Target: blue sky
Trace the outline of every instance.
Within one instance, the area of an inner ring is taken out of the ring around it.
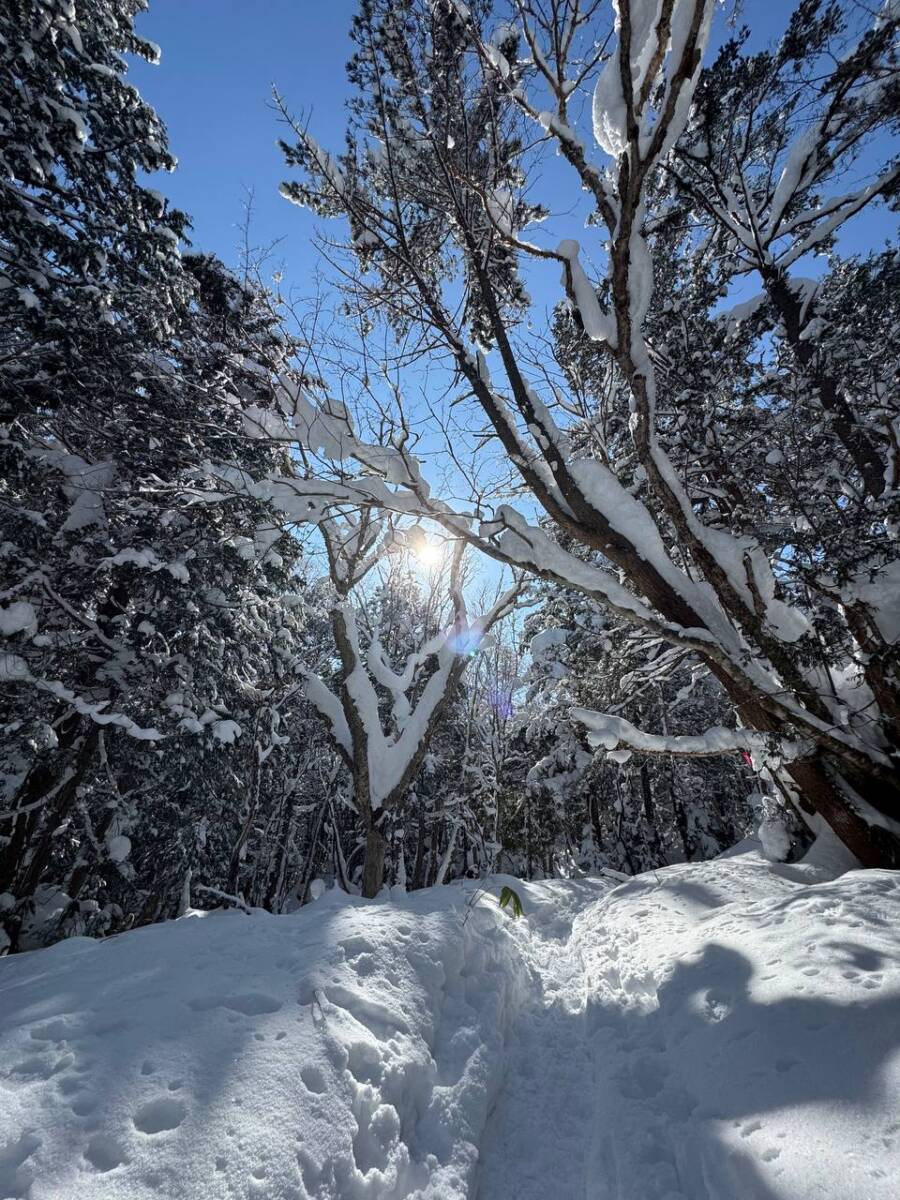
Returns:
[[[347,34],[356,0],[155,0],[151,0],[150,11],[138,18],[137,30],[161,46],[162,60],[158,66],[134,62],[129,77],[168,125],[172,149],[179,159],[179,169],[158,184],[171,201],[191,214],[195,229],[193,239],[198,249],[213,250],[229,263],[235,262],[246,187],[254,188],[254,234],[259,244],[284,237],[279,253],[288,265],[291,279],[303,290],[305,275],[313,268],[314,256],[308,241],[315,225],[312,218],[280,197],[276,188],[285,175],[276,141],[283,129],[270,106],[272,83],[276,83],[295,109],[310,113],[321,142],[341,144],[344,116],[342,105],[347,93],[343,68],[351,50]]]
[[[276,141],[285,132],[270,104],[274,83],[296,113],[302,112],[319,142],[333,149],[342,148],[347,88],[344,67],[351,52],[348,31],[357,0],[150,0],[150,11],[138,18],[138,31],[162,47],[161,64],[132,63],[130,78],[165,121],[180,168],[153,183],[193,218],[195,248],[216,252],[229,266],[238,264],[246,189],[254,189],[253,242],[259,246],[281,238],[271,263],[272,270],[284,266],[284,288],[301,296],[313,295],[317,256],[312,240],[320,219],[282,199],[277,188],[286,173]],[[584,207],[564,165],[549,159],[542,169],[540,197],[557,211],[538,234],[554,244],[566,236],[580,239],[589,270],[598,231],[583,229]],[[766,0],[745,0],[741,18],[751,26],[754,50],[779,36],[792,5]],[[842,233],[841,248],[852,251],[871,249],[898,224],[883,208],[871,209]],[[550,309],[561,295],[558,265],[538,264],[526,277],[530,292],[539,305]],[[443,441],[429,436],[424,421],[418,454],[444,461]],[[730,0],[719,12],[716,41],[726,35],[725,17],[733,8]],[[797,264],[801,274],[818,274],[823,264],[807,261]],[[755,280],[740,284],[755,293]],[[587,118],[579,126],[590,136]],[[490,581],[497,572],[487,569],[484,576]],[[729,302],[744,298],[743,290]]]
[[[271,88],[274,83],[296,113],[302,111],[320,143],[339,150],[342,146],[347,86],[343,69],[352,49],[347,35],[357,0],[150,0],[150,11],[138,18],[138,30],[162,47],[161,65],[132,64],[130,77],[165,121],[180,168],[156,184],[193,218],[195,247],[216,252],[230,265],[237,261],[246,189],[254,189],[253,241],[262,245],[281,238],[272,267],[285,263],[285,284],[309,295],[317,258],[311,240],[318,223],[312,215],[284,201],[277,187],[286,174],[276,142],[284,130],[271,106]],[[543,180],[548,190],[541,198],[559,201],[560,216],[544,232],[553,238],[576,237],[588,244],[594,235],[583,232],[579,214],[571,211],[573,193],[564,187],[568,177],[551,169]],[[740,19],[751,26],[754,49],[777,37],[793,5],[772,0],[744,0]],[[849,226],[841,241],[843,249],[864,250],[896,227],[896,223],[881,206]],[[551,304],[558,295],[558,270],[537,287],[538,298]],[[726,32],[725,18],[733,6],[730,0],[717,15],[719,39]]]

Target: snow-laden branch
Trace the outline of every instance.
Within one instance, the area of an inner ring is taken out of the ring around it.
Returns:
[[[335,631],[345,669],[339,696],[333,692],[316,676],[307,674],[306,695],[328,727],[365,787],[365,796],[356,798],[375,812],[391,802],[407,783],[428,742],[436,719],[451,690],[483,643],[492,626],[510,612],[521,590],[518,585],[502,595],[488,611],[470,620],[459,614],[448,628],[409,655],[397,673],[388,665],[382,644],[374,639],[364,654],[352,604],[344,602],[335,611]],[[391,730],[386,732],[379,709],[378,684],[392,696]],[[431,670],[415,702],[409,696],[417,691],[426,669]]]
[[[683,130],[695,88],[715,6],[713,0],[614,0],[618,40],[598,79],[593,96],[593,125],[596,142],[614,159],[630,153],[632,170],[645,166],[665,155]],[[659,84],[664,89],[661,102],[657,93]]]
[[[154,727],[142,727],[124,713],[107,711],[109,700],[91,701],[78,694],[58,680],[48,680],[34,675],[23,658],[17,654],[0,651],[0,682],[7,684],[27,684],[64,702],[80,715],[86,717],[101,727],[110,725],[119,727],[133,739],[147,741],[161,741],[166,736]]]
[[[712,727],[699,735],[661,735],[644,732],[623,718],[575,706],[569,711],[572,719],[586,727],[588,741],[592,746],[606,750],[620,762],[633,752],[655,755],[669,754],[678,756],[709,757],[745,752],[767,764],[788,762],[810,753],[812,742],[800,742],[743,729],[734,730],[719,726]]]
[[[313,706],[325,724],[335,743],[348,759],[352,754],[352,741],[350,731],[339,698],[333,693],[316,673],[304,668],[302,672],[305,679],[303,694]]]

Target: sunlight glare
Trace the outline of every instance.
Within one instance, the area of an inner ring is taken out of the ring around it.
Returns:
[[[428,568],[434,568],[439,565],[443,557],[443,545],[423,540],[415,549],[416,556],[422,565]]]

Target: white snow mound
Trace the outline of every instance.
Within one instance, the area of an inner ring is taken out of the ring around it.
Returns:
[[[672,867],[617,886],[607,879],[527,884],[501,877],[365,903],[332,891],[294,915],[199,913],[101,942],[79,939],[0,961],[0,1196],[36,1200],[218,1200],[225,1197],[273,1200],[689,1200],[886,1200],[895,1195],[900,1137],[900,889],[896,872],[853,872],[823,883],[821,870],[773,866],[752,852],[702,865]],[[526,916],[516,922],[496,906],[504,882],[519,890]]]

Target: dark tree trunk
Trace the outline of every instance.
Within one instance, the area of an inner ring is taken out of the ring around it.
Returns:
[[[37,830],[48,815],[42,802],[59,784],[71,759],[70,753],[84,732],[85,720],[72,712],[57,727],[58,751],[51,759],[34,764],[28,772],[10,804],[10,808],[23,810],[21,816],[11,818],[11,827],[7,844],[0,854],[0,892],[15,892],[16,880],[24,873],[24,861]],[[59,794],[53,807],[58,811],[60,798]]]
[[[595,788],[592,790],[588,800],[588,806],[589,818],[596,849],[599,853],[603,851],[604,844],[600,814],[599,799]]]
[[[379,829],[374,825],[370,825],[366,833],[365,853],[363,870],[362,895],[367,898],[375,898],[382,888],[384,875],[384,867],[387,844]]]
[[[647,764],[643,763],[640,768],[639,774],[642,797],[643,812],[647,833],[648,840],[654,860],[654,865],[665,865],[659,834],[658,824],[649,771]]]
[[[328,803],[327,796],[321,803],[317,812],[304,864],[296,894],[298,900],[301,905],[305,904],[315,862],[315,858]]]
[[[424,886],[425,853],[426,832],[425,821],[425,802],[420,799],[418,816],[416,852],[412,877],[412,890],[418,890]]]

